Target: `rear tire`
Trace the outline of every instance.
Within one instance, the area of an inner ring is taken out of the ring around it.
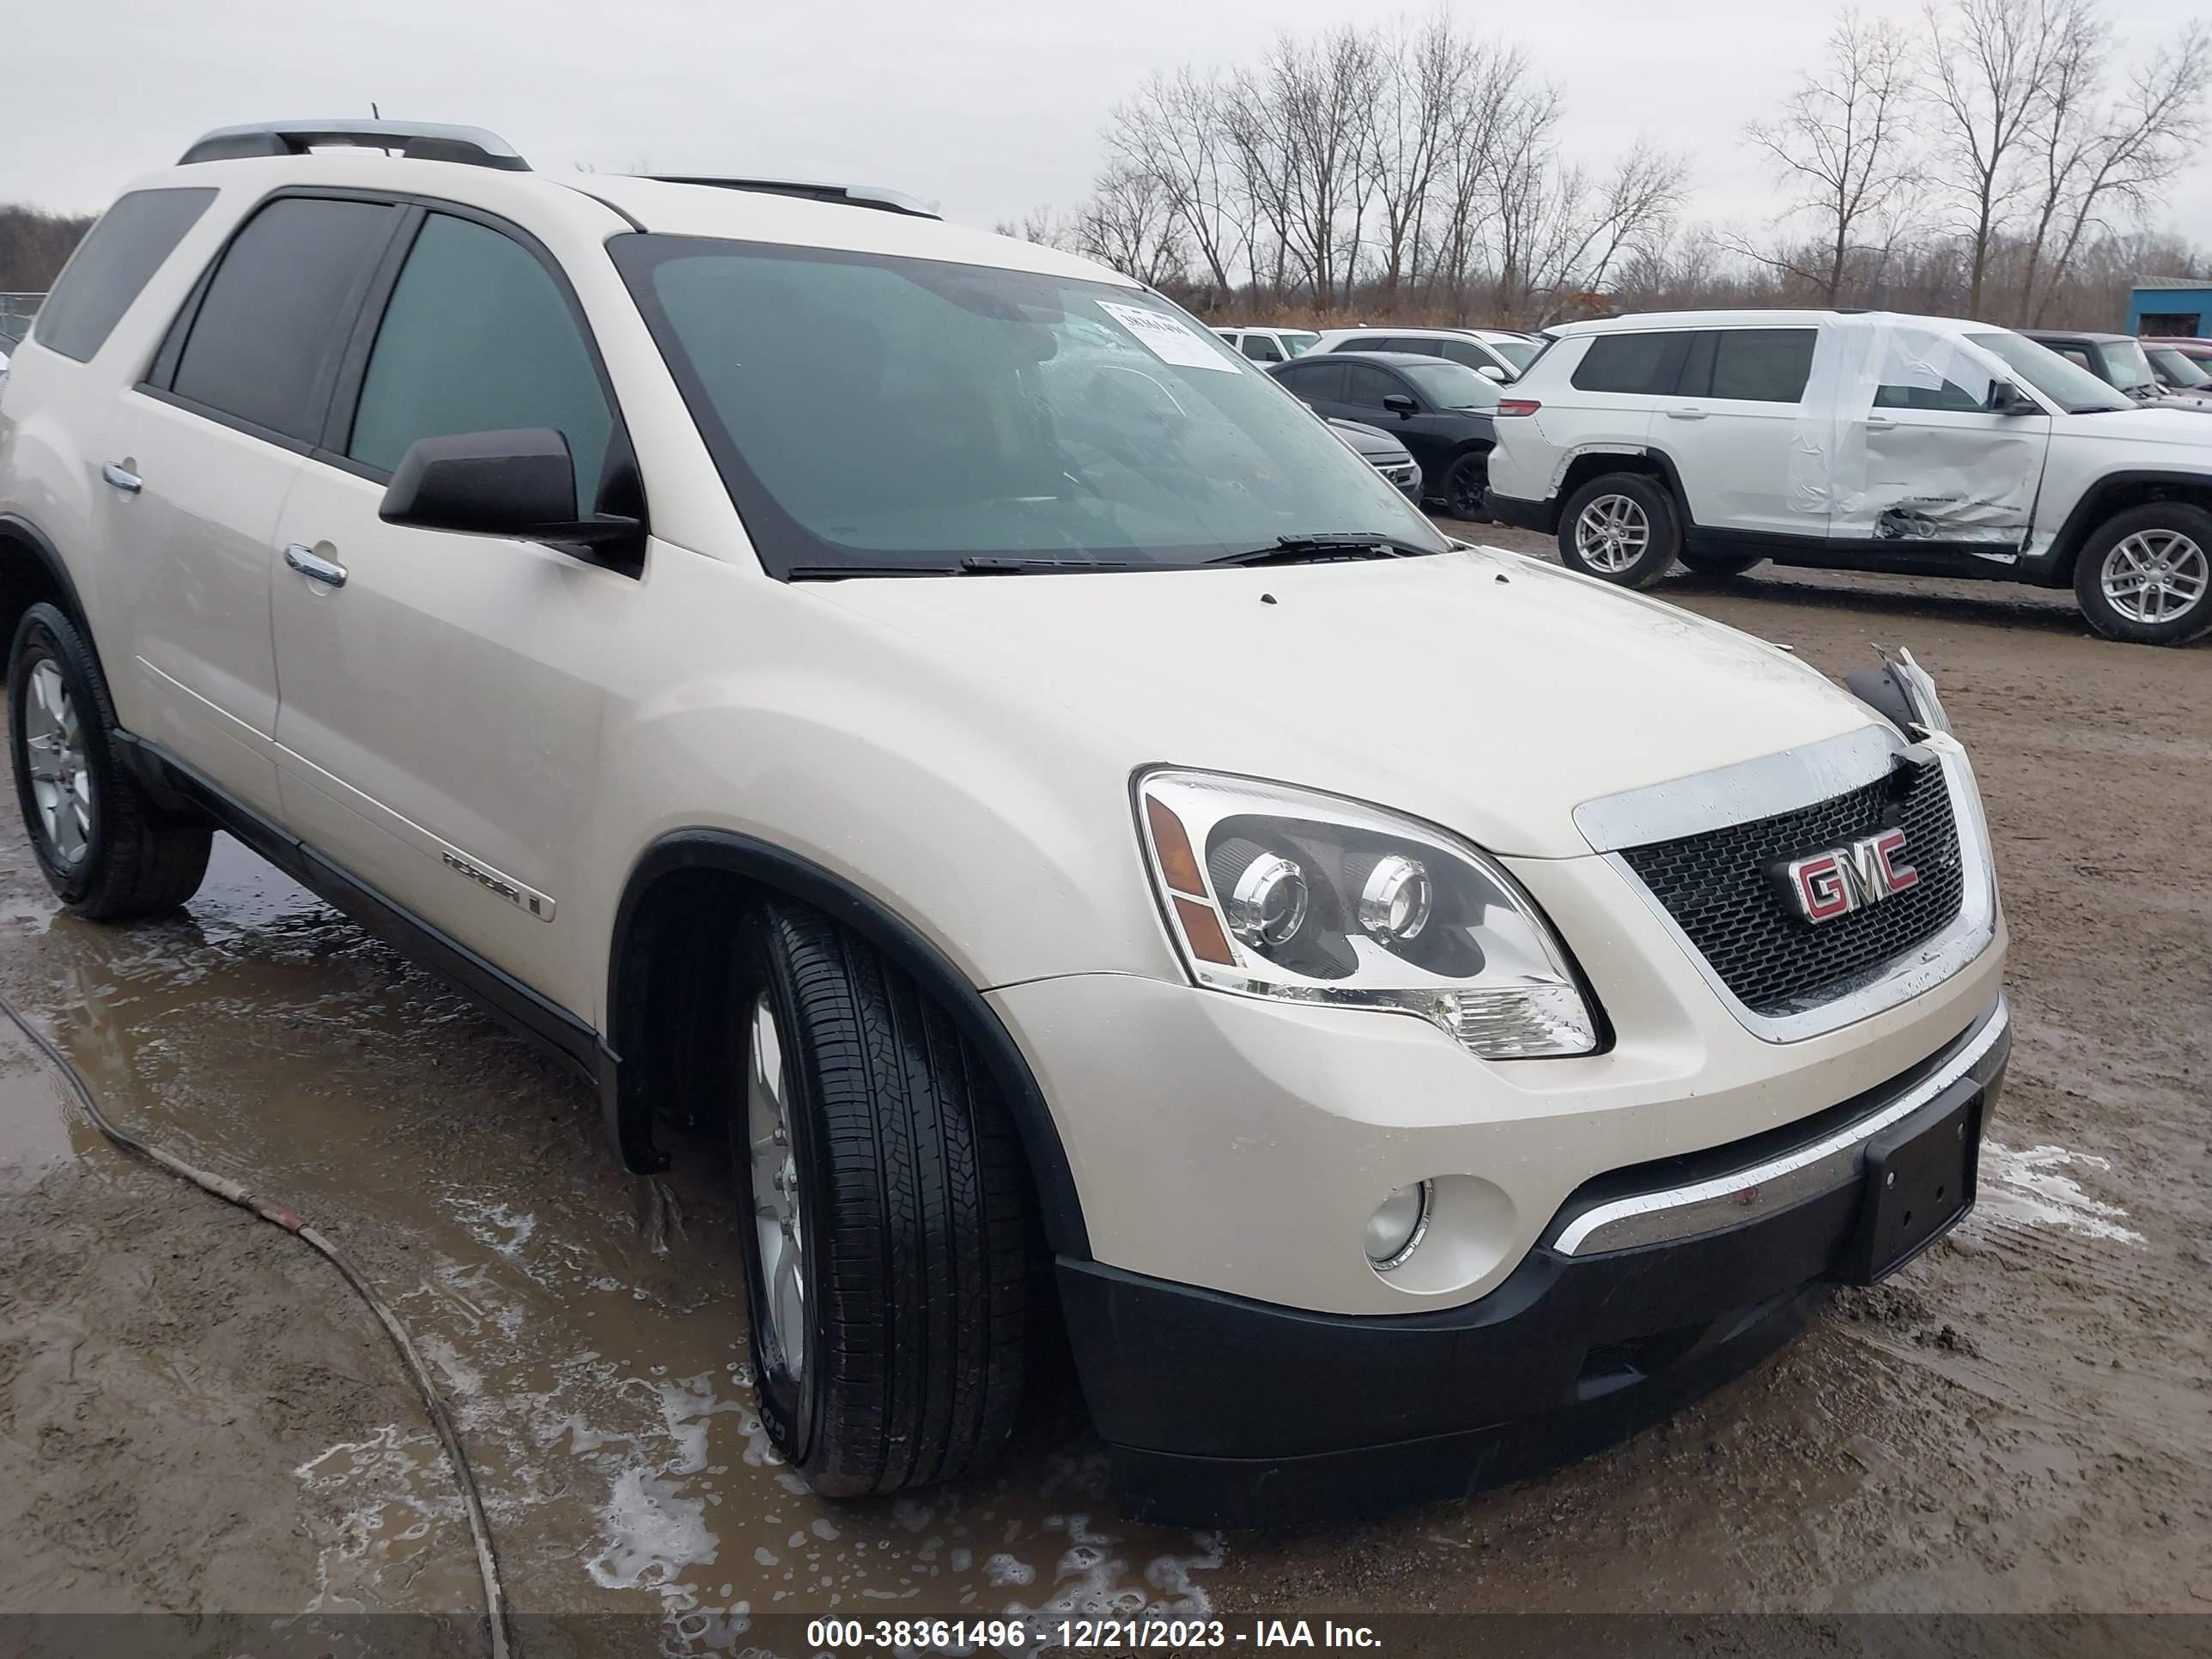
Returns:
[[[727,1117],[740,1204],[755,1371],[763,1419],[775,1446],[817,1492],[840,1497],[886,1492],[960,1476],[992,1456],[1011,1431],[1022,1387],[1026,1291],[1024,1192],[1018,1146],[985,1069],[948,1014],[872,946],[811,908],[772,900],[745,919],[737,939],[732,1054],[738,1097]]]
[[[1618,472],[1594,478],[1572,493],[1561,516],[1558,541],[1562,562],[1569,568],[1619,586],[1643,589],[1659,580],[1673,565],[1680,549],[1680,523],[1670,495],[1662,483],[1645,474]]]
[[[1765,561],[1766,556],[1755,554],[1725,555],[1696,551],[1686,548],[1679,555],[1680,562],[1687,569],[1698,574],[1715,578],[1729,578],[1742,574]]]
[[[2151,502],[2115,514],[2092,534],[2075,561],[2075,586],[2078,605],[2092,628],[2107,639],[2148,644],[2183,644],[2212,629],[2212,514],[2186,502]]]
[[[118,761],[112,737],[117,717],[97,661],[76,625],[57,606],[39,603],[25,612],[14,637],[9,669],[9,738],[20,809],[43,875],[67,909],[90,921],[115,921],[166,914],[188,902],[202,884],[210,855],[213,831],[205,824],[179,821],[161,810]]]

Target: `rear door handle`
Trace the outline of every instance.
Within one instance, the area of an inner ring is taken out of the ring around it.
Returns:
[[[143,487],[143,481],[139,476],[116,464],[110,463],[102,467],[101,477],[105,483],[127,494],[138,494]]]
[[[1666,411],[1669,418],[1679,420],[1700,420],[1705,418],[1707,411],[1697,407],[1686,407],[1670,409]]]
[[[335,588],[344,586],[349,574],[343,565],[319,556],[305,545],[295,544],[285,548],[286,562],[295,570],[309,578]]]

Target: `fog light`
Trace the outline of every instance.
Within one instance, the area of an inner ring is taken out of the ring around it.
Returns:
[[[1426,1180],[1395,1190],[1374,1212],[1365,1229],[1365,1250],[1371,1265],[1379,1272],[1388,1273],[1402,1265],[1418,1249],[1429,1224],[1431,1199],[1431,1183]]]

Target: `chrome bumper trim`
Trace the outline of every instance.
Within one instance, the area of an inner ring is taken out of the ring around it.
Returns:
[[[1676,1241],[1735,1225],[1856,1179],[1863,1143],[1923,1106],[1972,1070],[1986,1056],[2008,1027],[2008,1006],[2001,994],[1995,1009],[1964,1048],[1932,1074],[1870,1114],[1796,1152],[1692,1185],[1632,1195],[1595,1206],[1571,1221],[1551,1247],[1562,1255],[1583,1256],[1620,1249]]]

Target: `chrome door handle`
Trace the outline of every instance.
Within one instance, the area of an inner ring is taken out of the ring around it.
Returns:
[[[1700,420],[1706,417],[1707,411],[1694,406],[1675,409],[1669,409],[1666,412],[1669,418],[1679,420]]]
[[[115,464],[110,463],[102,467],[101,477],[105,483],[127,494],[138,494],[143,487],[143,481],[138,476]]]
[[[1864,422],[1865,428],[1869,431],[1887,431],[1894,429],[1896,423],[1893,420],[1887,417],[1870,416]]]
[[[295,544],[285,548],[286,562],[295,570],[309,578],[335,588],[344,586],[349,574],[343,565],[319,556],[305,545]]]

